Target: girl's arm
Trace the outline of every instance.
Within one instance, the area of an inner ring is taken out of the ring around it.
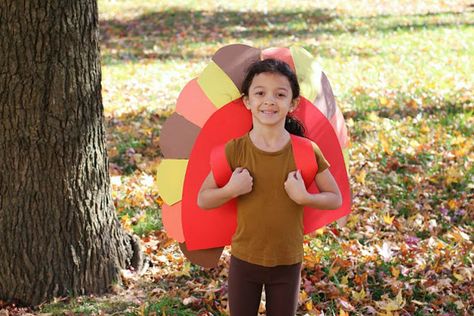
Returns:
[[[252,190],[253,183],[253,179],[247,170],[239,167],[234,170],[231,177],[226,185],[220,188],[217,185],[213,176],[212,171],[210,172],[204,181],[198,194],[197,203],[200,208],[205,209],[210,209],[218,207],[224,204],[235,197],[248,193]]]
[[[319,189],[320,193],[314,194],[307,192],[303,179],[299,170],[295,172],[290,172],[285,183],[285,188],[290,198],[300,205],[309,206],[313,208],[330,210],[339,208],[342,204],[342,197],[340,191],[336,182],[328,168],[316,175],[315,180],[316,184]]]

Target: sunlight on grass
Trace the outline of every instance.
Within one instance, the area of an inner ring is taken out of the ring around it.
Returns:
[[[413,16],[399,16],[363,18],[341,16],[322,22],[316,17],[315,24],[309,24],[308,15],[301,19],[294,19],[281,25],[290,31],[275,37],[270,34],[280,32],[275,28],[271,29],[269,25],[288,18],[273,15],[270,11],[269,22],[260,26],[266,32],[255,37],[258,28],[251,25],[245,26],[237,24],[220,35],[215,27],[211,33],[206,33],[207,17],[195,16],[196,28],[182,31],[182,24],[170,24],[170,28],[177,27],[177,33],[171,32],[164,37],[158,33],[143,30],[145,36],[140,36],[140,32],[123,37],[126,44],[128,36],[132,42],[117,49],[107,46],[103,48],[104,61],[103,72],[104,102],[107,113],[121,114],[130,111],[173,109],[177,97],[184,84],[200,73],[216,50],[226,44],[240,42],[262,48],[274,46],[300,45],[314,53],[329,76],[340,105],[345,110],[353,110],[358,108],[354,101],[354,91],[360,90],[374,100],[394,91],[421,98],[423,94],[437,95],[444,99],[465,95],[465,91],[473,91],[474,77],[470,69],[474,69],[474,33],[467,23],[474,18],[473,12]],[[149,23],[154,23],[155,17],[150,17]],[[187,15],[177,19],[190,19]],[[113,35],[114,26],[109,26]],[[225,19],[216,23],[226,23]],[[143,23],[139,20],[133,23]]]
[[[124,113],[148,111],[160,111],[174,108],[176,100],[183,84],[197,75],[204,67],[202,63],[191,63],[180,60],[172,60],[164,62],[159,61],[131,62],[119,63],[103,66],[103,79],[102,83],[103,91],[103,100],[105,108],[105,114],[110,115],[119,116]]]
[[[174,2],[163,0],[134,1],[132,0],[125,1],[121,0],[99,0],[99,7],[102,19],[110,18],[118,15],[128,17],[134,16],[156,10],[186,9],[219,11],[226,10],[234,10],[245,11],[249,10],[262,11],[268,11],[285,10],[293,8],[300,8],[306,10],[310,10],[316,8],[324,8],[333,10],[339,14],[363,16],[370,16],[384,14],[424,14],[433,12],[456,11],[460,10],[472,3],[468,0],[425,0],[421,1],[403,0],[394,1],[388,0],[369,1],[363,0],[319,0],[316,2],[312,0],[299,0],[296,2],[289,2],[286,0],[264,0],[256,2],[251,0],[182,0],[178,2]]]

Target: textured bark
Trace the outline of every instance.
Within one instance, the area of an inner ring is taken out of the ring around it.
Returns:
[[[98,18],[96,1],[78,0],[0,0],[0,300],[13,301],[28,305],[36,305],[54,296],[75,295],[104,292],[119,279],[119,271],[131,263],[133,252],[129,237],[123,230],[116,216],[110,195],[101,92],[101,76],[98,37]]]

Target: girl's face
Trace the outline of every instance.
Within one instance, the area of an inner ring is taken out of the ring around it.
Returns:
[[[243,100],[246,107],[251,111],[254,125],[257,124],[261,124],[267,126],[277,126],[281,125],[284,128],[285,119],[288,113],[294,109],[300,100],[297,98],[293,100],[292,90],[288,79],[283,75],[276,73],[261,73],[256,75],[253,79],[249,89],[248,96],[244,96]]]

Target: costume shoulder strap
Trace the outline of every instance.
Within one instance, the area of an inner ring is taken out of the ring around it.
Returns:
[[[309,139],[291,134],[292,148],[296,166],[301,172],[306,187],[308,188],[314,180],[318,170],[318,167],[312,144]]]
[[[225,152],[226,144],[221,144],[212,149],[210,156],[210,166],[216,183],[218,187],[223,187],[229,180],[232,174],[231,168],[227,160],[226,154]]]

